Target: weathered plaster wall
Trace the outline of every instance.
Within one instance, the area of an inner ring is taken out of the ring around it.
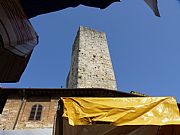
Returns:
[[[27,100],[26,99],[22,100],[20,98],[15,99],[9,98],[6,103],[3,112],[1,116],[0,114],[0,130],[4,130],[2,129],[8,130],[13,129],[14,126],[14,129],[24,129],[43,128],[52,128],[54,123],[54,117],[56,113],[57,103],[58,99],[56,98],[46,99],[48,98],[42,97],[34,97]],[[41,104],[43,107],[42,115],[41,116],[41,120],[37,121],[30,121],[28,120],[31,110],[32,106],[36,104]],[[20,113],[19,110],[19,108],[20,109]],[[18,114],[19,111],[19,115]],[[16,121],[17,119],[17,123]]]
[[[78,32],[73,46],[72,55],[72,59],[70,71],[69,75],[69,79],[67,87],[70,88],[104,88],[116,90],[116,82],[114,73],[108,47],[105,33],[96,31],[85,27],[80,27]]]

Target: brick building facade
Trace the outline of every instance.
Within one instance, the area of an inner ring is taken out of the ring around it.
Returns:
[[[28,128],[52,128],[54,123],[54,119],[57,107],[57,105],[58,97],[45,95],[44,96],[39,94],[40,95],[32,96],[24,96],[18,93],[8,93],[8,97],[5,104],[4,103],[4,108],[2,104],[1,107],[3,107],[2,111],[0,115],[0,129],[3,130],[25,129]],[[40,105],[42,106],[42,110],[40,115],[40,119],[38,120],[35,119],[31,120],[30,121],[30,116],[32,109],[32,107],[35,105]],[[7,94],[4,90],[2,93],[6,93]],[[3,96],[3,95],[4,94],[0,95]]]
[[[9,130],[26,129],[49,128],[53,128],[55,121],[56,112],[58,101],[61,97],[130,97],[137,96],[132,94],[131,94],[112,90],[99,88],[88,88],[66,89],[34,89],[26,88],[28,89],[18,88],[0,88],[0,110],[2,110],[0,113],[0,130]],[[32,107],[37,104],[43,105],[42,106],[42,111],[40,120],[29,120],[29,119],[31,112]],[[3,101],[5,100],[6,102]]]
[[[58,101],[61,96],[89,96],[93,97],[106,96],[130,96],[130,94],[122,93],[115,91],[110,90],[117,90],[116,82],[112,65],[109,52],[106,38],[105,33],[96,31],[85,27],[80,27],[75,40],[72,51],[72,60],[69,74],[67,80],[67,89],[12,89],[6,89],[0,88],[0,130],[8,130],[25,129],[48,128],[53,128],[56,114],[57,106]],[[101,87],[103,89],[97,89]]]

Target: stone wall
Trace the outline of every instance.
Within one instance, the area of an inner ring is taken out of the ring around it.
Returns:
[[[109,52],[105,33],[89,29],[90,28],[80,27],[73,45],[72,54],[72,59],[71,66],[67,81],[67,88],[104,88],[114,90],[116,90],[116,82],[112,65]],[[45,128],[52,128],[54,121],[54,116],[55,116],[58,98],[56,97],[34,97],[28,98],[24,97],[23,99],[17,95],[9,96],[4,108],[2,114],[0,114],[0,130],[24,129]],[[37,121],[28,121],[32,106],[36,104],[42,104],[43,108],[41,120]]]
[[[72,51],[72,59],[70,71],[68,80],[68,84],[67,87],[70,88],[105,88],[115,90],[117,89],[116,84],[116,82],[113,69],[108,47],[105,33],[96,31],[85,27],[80,27],[75,40]]]
[[[77,88],[78,86],[77,87],[78,81],[77,83],[78,79],[78,69],[77,71],[78,65],[78,60],[79,62],[78,58],[79,52],[79,47],[78,45],[80,41],[79,42],[80,33],[78,30],[76,37],[72,48],[71,61],[70,71],[68,75],[66,87],[69,88]]]
[[[17,116],[19,109],[21,105],[21,101],[19,97],[14,97],[13,99],[9,99],[7,100],[4,108],[2,114],[0,114],[0,130],[9,129],[13,129]]]
[[[10,98],[9,97],[5,105],[3,112],[0,116],[0,130],[4,130],[21,129],[25,129],[44,128],[52,128],[54,123],[54,117],[56,113],[57,105],[58,98],[53,98],[49,99],[45,97],[35,97],[27,99],[23,99],[23,100],[17,97],[16,99]],[[34,121],[30,121],[28,120],[29,118],[32,106],[36,104],[41,104],[43,107],[41,118],[41,120]]]

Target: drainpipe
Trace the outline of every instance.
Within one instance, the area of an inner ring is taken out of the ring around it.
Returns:
[[[17,124],[20,114],[21,111],[25,100],[25,89],[24,89],[22,94],[20,108],[19,106],[18,114],[17,114],[15,122],[13,126],[13,130],[15,130]]]

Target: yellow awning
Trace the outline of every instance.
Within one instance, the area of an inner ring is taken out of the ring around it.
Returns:
[[[178,107],[176,101],[173,97],[135,97],[131,98],[62,98],[62,99],[64,103],[64,112],[63,116],[68,118],[69,124],[73,126],[78,125],[92,125],[93,123],[102,122],[108,122],[113,123],[111,124],[115,126],[140,125],[161,125],[159,126],[166,125],[180,125],[180,116]]]

